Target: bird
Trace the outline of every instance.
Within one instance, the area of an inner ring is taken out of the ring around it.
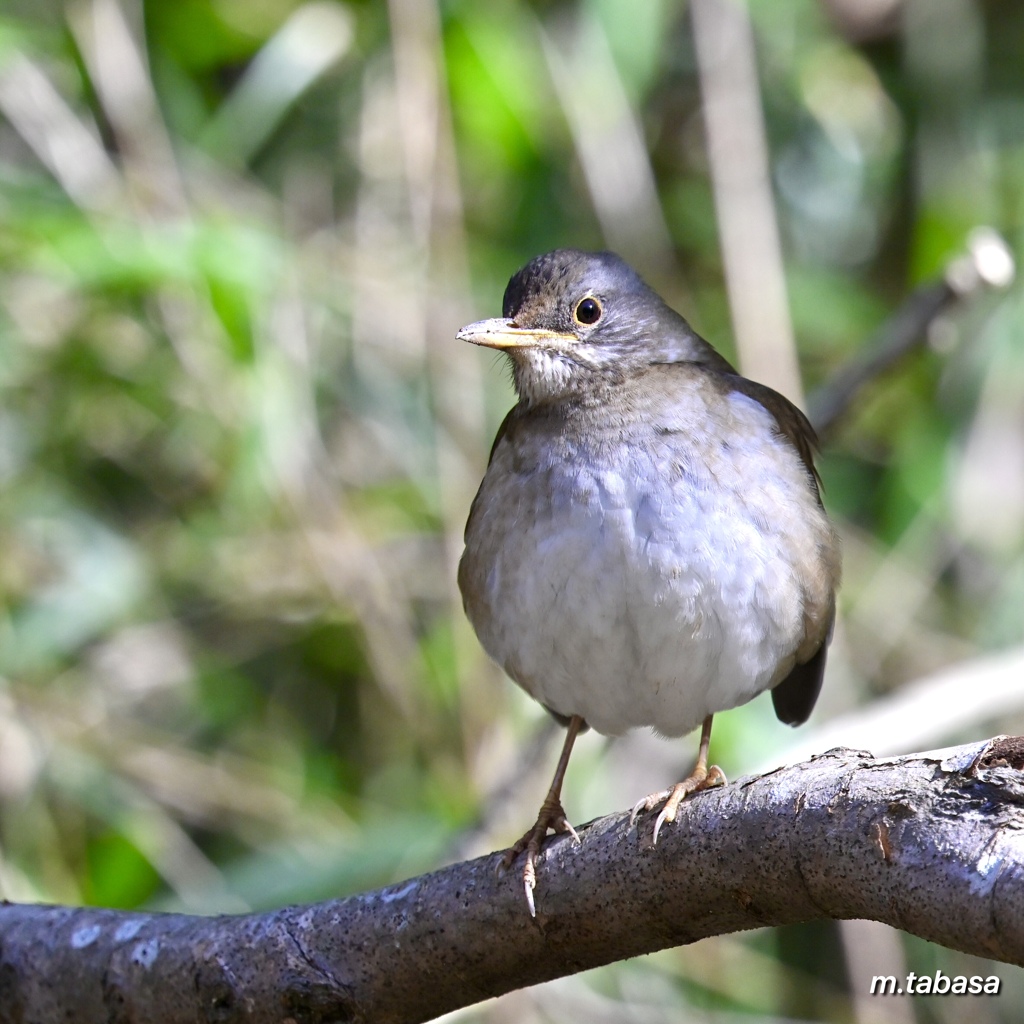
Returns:
[[[574,741],[587,728],[612,737],[642,726],[672,738],[701,727],[696,766],[685,780],[636,802],[631,819],[659,807],[652,841],[689,794],[727,783],[722,770],[708,763],[712,718],[770,689],[777,718],[792,726],[806,722],[820,693],[842,562],[836,531],[824,508],[814,457],[818,439],[807,417],[782,394],[742,376],[615,253],[561,249],[533,258],[511,277],[503,297],[502,317],[471,323],[456,338],[507,355],[518,400],[501,423],[466,525],[458,581],[466,613],[486,653],[567,729],[561,757],[535,823],[504,856],[508,867],[525,851],[522,879],[530,914],[536,916],[537,859],[549,830],[578,836],[561,803],[561,788]]]

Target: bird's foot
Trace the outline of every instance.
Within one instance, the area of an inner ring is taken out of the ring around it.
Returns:
[[[689,795],[706,789],[715,788],[726,785],[728,781],[721,769],[716,765],[707,768],[699,764],[690,776],[669,789],[654,793],[639,801],[632,810],[630,821],[631,828],[641,811],[651,811],[660,804],[664,804],[654,826],[652,844],[656,844],[661,827],[666,822],[671,822],[675,820],[680,803]]]
[[[543,804],[533,827],[522,836],[505,854],[501,865],[508,869],[522,852],[526,851],[526,859],[523,871],[523,879],[525,894],[531,917],[537,917],[533,892],[536,886],[536,861],[542,845],[549,829],[562,833],[570,834],[577,846],[580,842],[579,835],[568,820],[559,800],[547,799]]]

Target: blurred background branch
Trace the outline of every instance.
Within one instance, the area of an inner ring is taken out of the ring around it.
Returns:
[[[918,287],[889,318],[878,332],[850,362],[834,371],[830,379],[811,397],[810,416],[821,438],[826,439],[840,418],[849,411],[859,392],[896,365],[916,348],[927,344],[933,327],[940,328],[943,316],[951,312],[957,304],[975,298],[984,287],[1005,288],[1013,282],[1016,270],[1014,259],[1004,240],[991,229],[980,227],[973,230],[968,237],[968,252],[951,260],[942,279]]]
[[[546,782],[544,717],[485,660],[463,616],[453,583],[466,513],[512,391],[501,363],[453,340],[461,324],[498,312],[505,280],[533,254],[562,245],[617,248],[728,357],[794,395],[803,389],[828,439],[821,475],[846,551],[841,619],[821,707],[807,729],[790,734],[759,700],[716,721],[715,758],[733,775],[795,756],[794,742],[907,748],[1024,731],[1015,682],[1024,631],[1024,304],[1013,278],[1024,210],[1024,14],[1009,0],[770,0],[694,2],[392,0],[388,3],[213,0],[9,0],[0,26],[0,897],[215,912],[350,894],[505,844],[522,831]],[[465,1020],[630,1019],[780,1018],[929,1021],[930,1008],[864,1001],[865,978],[902,956],[911,969],[990,974],[960,956],[900,935],[820,924],[718,939],[507,998],[463,1015]],[[638,733],[609,744],[584,736],[569,781],[575,822],[627,805],[679,773],[686,746]],[[1020,972],[1002,967],[1003,999],[943,1006],[944,1019],[1011,1020],[1024,991]]]

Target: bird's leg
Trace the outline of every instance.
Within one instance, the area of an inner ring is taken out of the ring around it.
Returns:
[[[571,834],[576,844],[580,842],[578,835],[566,816],[560,800],[560,793],[571,752],[576,738],[584,723],[582,716],[574,715],[569,721],[567,733],[551,785],[539,812],[535,825],[508,850],[503,861],[505,867],[510,866],[521,852],[526,851],[526,861],[523,871],[524,888],[531,917],[536,916],[533,892],[536,884],[536,861],[543,841],[549,829]]]
[[[703,723],[697,761],[693,771],[688,777],[669,789],[649,795],[634,806],[629,824],[633,824],[639,812],[652,810],[664,801],[662,809],[655,823],[652,840],[655,844],[661,827],[666,821],[671,822],[675,820],[679,805],[686,796],[705,789],[722,786],[727,783],[726,777],[718,766],[713,765],[709,768],[707,763],[713,715],[708,715]]]

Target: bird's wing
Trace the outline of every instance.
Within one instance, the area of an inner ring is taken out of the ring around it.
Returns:
[[[831,638],[834,621],[834,610],[828,630],[819,648],[809,660],[795,666],[787,676],[771,690],[772,701],[777,718],[785,724],[797,726],[807,721],[815,705],[822,686],[829,642]]]
[[[804,413],[785,397],[766,386],[737,375],[729,382],[733,388],[758,402],[773,416],[779,432],[792,444],[808,472],[813,484],[819,505],[823,504],[820,492],[821,481],[814,463],[814,455],[818,445],[817,435]],[[786,677],[771,690],[774,710],[778,719],[784,723],[795,726],[802,724],[809,718],[821,690],[826,662],[828,645],[832,634],[835,614],[833,609],[825,635],[819,648],[807,661],[796,665]]]
[[[818,447],[817,435],[806,415],[784,396],[766,386],[736,374],[726,375],[725,382],[727,386],[755,400],[773,416],[779,433],[792,444],[812,479],[820,505],[821,480],[814,463],[814,455]]]
[[[508,431],[509,427],[515,416],[518,405],[511,408],[504,418],[498,429],[488,457],[488,468],[494,458],[495,452]],[[471,525],[477,512],[483,485],[480,488],[472,501],[464,532],[464,539],[469,535]]]
[[[509,411],[503,419],[498,429],[491,447],[488,459],[488,468],[493,460],[495,452],[508,431],[510,423],[515,417],[519,405],[514,405]]]
[[[771,414],[779,434],[788,440],[801,460],[810,478],[818,503],[822,505],[820,490],[821,481],[814,464],[814,456],[818,446],[817,436],[805,414],[786,398],[772,389],[734,373],[715,373],[721,387],[738,392],[754,400]],[[777,717],[784,723],[796,726],[806,721],[811,713],[821,690],[829,642],[831,638],[835,614],[833,609],[829,617],[829,624],[820,646],[807,660],[794,666],[788,675],[772,689],[772,700]]]

